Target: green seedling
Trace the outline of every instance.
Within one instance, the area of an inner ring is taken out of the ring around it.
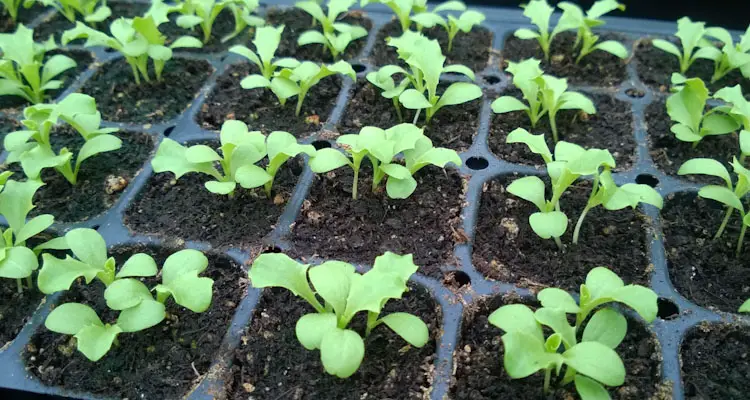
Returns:
[[[738,311],[740,312],[749,313],[750,311],[750,299],[749,299],[742,304]]]
[[[675,123],[670,129],[678,140],[691,143],[694,149],[698,144],[705,136],[726,134],[736,131],[740,126],[735,118],[729,115],[731,108],[727,106],[717,106],[704,113],[706,103],[709,98],[708,89],[700,78],[687,79],[678,74],[672,74],[672,84],[680,85],[677,92],[671,95],[666,101],[667,113]]]
[[[742,128],[739,135],[740,149],[740,163],[744,165],[745,159],[750,152],[750,102],[743,95],[740,85],[736,85],[732,87],[722,88],[714,94],[714,98],[719,99],[731,106],[728,113],[735,118],[737,122]]]
[[[523,15],[529,18],[530,22],[537,27],[537,31],[525,28],[521,28],[515,31],[514,36],[520,39],[527,40],[537,40],[544,54],[545,60],[549,61],[550,57],[550,46],[556,35],[566,30],[559,24],[550,32],[550,19],[554,11],[554,7],[550,6],[546,0],[532,0],[527,4],[522,6],[524,9]]]
[[[304,315],[296,323],[295,332],[300,343],[308,350],[319,350],[322,363],[326,372],[341,378],[347,378],[357,371],[364,357],[365,343],[359,333],[347,327],[356,314],[363,311],[367,311],[366,339],[374,328],[382,324],[386,325],[412,346],[423,347],[430,337],[426,324],[418,317],[408,313],[398,312],[381,317],[383,308],[389,299],[399,299],[408,290],[406,282],[417,269],[411,254],[402,256],[389,252],[376,258],[372,269],[362,275],[350,264],[338,261],[329,261],[314,267],[299,263],[283,254],[262,254],[254,262],[248,274],[254,288],[282,287],[307,301],[317,312]]]
[[[622,44],[616,41],[610,40],[597,43],[600,37],[592,32],[592,28],[598,27],[605,24],[601,17],[610,12],[616,10],[625,11],[625,5],[617,2],[616,0],[600,0],[595,2],[589,10],[584,14],[583,10],[575,4],[568,2],[562,2],[557,6],[562,9],[563,13],[557,26],[560,31],[571,30],[576,30],[577,34],[574,49],[580,45],[580,50],[576,59],[576,63],[580,63],[581,59],[596,50],[604,51],[623,59],[628,58],[628,51]]]
[[[425,166],[433,165],[443,169],[448,162],[460,166],[461,161],[457,153],[451,149],[433,147],[431,140],[423,134],[423,130],[412,124],[400,124],[386,130],[375,127],[363,127],[358,135],[349,134],[340,136],[337,141],[350,156],[331,148],[318,150],[309,162],[313,172],[324,173],[347,165],[353,169],[354,177],[352,189],[352,198],[357,200],[357,189],[360,166],[365,157],[372,163],[373,171],[372,191],[376,190],[382,181],[387,175],[386,192],[390,198],[403,199],[408,197],[416,190],[417,182],[412,176]],[[404,155],[405,165],[396,162],[395,157],[400,153]]]
[[[505,349],[503,361],[505,370],[512,379],[525,378],[541,370],[545,375],[543,391],[546,397],[551,393],[553,372],[561,387],[573,383],[582,399],[610,399],[605,386],[618,386],[623,384],[626,372],[621,359],[615,350],[627,334],[627,321],[624,316],[613,308],[601,306],[611,303],[622,303],[633,309],[647,322],[653,322],[657,313],[657,295],[649,288],[638,285],[625,285],[621,278],[605,267],[596,267],[588,273],[585,284],[581,285],[579,304],[568,292],[555,288],[545,288],[536,296],[542,306],[535,311],[525,305],[513,304],[500,307],[489,316],[488,321],[505,332],[501,338]],[[575,325],[571,327],[567,318],[568,314],[575,314]],[[544,329],[550,329],[553,333],[545,339]]]
[[[240,83],[244,89],[251,89],[259,87],[268,87],[273,91],[272,79],[279,68],[296,68],[300,63],[296,59],[290,58],[275,58],[275,52],[277,51],[281,38],[282,33],[285,27],[282,25],[277,27],[265,26],[256,29],[253,41],[256,50],[254,52],[245,46],[239,45],[232,46],[228,51],[243,56],[258,67],[260,71],[260,75],[254,74],[244,78]]]
[[[122,54],[131,68],[136,84],[140,84],[142,78],[147,82],[151,81],[148,69],[148,60],[152,58],[156,79],[160,81],[165,64],[173,55],[173,48],[198,48],[203,46],[199,39],[188,36],[183,36],[176,39],[169,46],[165,46],[166,38],[159,30],[153,16],[132,18],[132,20],[121,17],[110,24],[111,36],[78,22],[75,28],[65,31],[62,36],[62,43],[66,44],[75,39],[86,38],[85,47],[101,46],[113,49]]]
[[[451,52],[453,47],[453,41],[459,32],[469,33],[473,27],[481,24],[486,18],[484,14],[474,10],[467,10],[466,6],[462,1],[446,1],[435,7],[432,11],[420,13],[414,16],[412,20],[417,23],[419,27],[431,28],[437,25],[442,26],[446,30],[448,37],[448,45],[447,52]],[[449,11],[458,11],[463,12],[457,17],[449,13],[445,19],[440,13]]]
[[[403,115],[398,97],[408,88],[411,83],[408,77],[404,77],[397,85],[393,75],[400,74],[408,75],[408,73],[399,66],[391,65],[382,66],[378,71],[369,72],[366,76],[367,80],[376,87],[381,90],[381,95],[385,98],[391,100],[398,116],[399,122],[403,122]]]
[[[740,256],[745,233],[750,221],[746,214],[742,201],[744,197],[750,190],[750,173],[735,157],[732,163],[737,182],[734,186],[729,173],[725,166],[716,160],[705,158],[695,158],[685,162],[678,171],[678,175],[686,175],[699,174],[712,176],[720,178],[725,182],[725,186],[715,185],[705,185],[697,192],[700,197],[717,201],[727,206],[724,219],[713,239],[718,239],[723,233],[729,220],[735,209],[739,211],[743,224],[736,248],[736,257]]]
[[[289,159],[303,153],[311,156],[315,154],[313,145],[300,145],[292,135],[286,132],[274,131],[267,137],[258,131],[249,132],[246,123],[229,119],[222,126],[220,135],[221,147],[221,155],[206,145],[195,145],[186,147],[173,140],[165,138],[152,161],[153,170],[158,173],[168,171],[174,173],[176,179],[190,172],[206,174],[216,179],[205,182],[205,187],[212,193],[232,196],[238,184],[246,190],[263,186],[266,194],[270,198],[274,179],[280,167]],[[265,168],[255,165],[267,158],[268,162]],[[215,162],[221,166],[221,171],[215,167]]]
[[[26,9],[30,8],[35,2],[35,0],[0,0],[0,2],[3,6],[3,7],[14,22],[16,22],[18,18],[18,12],[22,4]]]
[[[210,41],[212,34],[214,22],[224,9],[228,9],[233,13],[235,25],[234,31],[220,40],[223,42],[230,40],[240,34],[243,30],[249,26],[261,26],[266,23],[263,19],[253,14],[259,6],[258,0],[186,0],[170,8],[169,12],[179,12],[181,15],[177,18],[176,23],[179,27],[187,29],[192,29],[199,26],[203,36],[202,43],[206,44]]]
[[[20,163],[25,175],[31,180],[41,180],[41,171],[48,168],[54,168],[72,185],[76,184],[81,165],[85,160],[102,153],[117,150],[122,146],[122,141],[111,133],[118,132],[118,128],[101,128],[101,114],[97,111],[95,99],[82,93],[72,93],[56,104],[41,104],[29,107],[24,110],[24,118],[22,122],[26,129],[7,134],[4,140],[4,147],[9,153],[6,163]],[[52,146],[50,138],[51,130],[61,120],[77,131],[85,141],[76,155],[66,147],[56,153]]]
[[[556,120],[556,116],[559,111],[573,109],[580,110],[588,114],[595,114],[596,110],[592,101],[581,93],[567,90],[568,86],[566,79],[545,75],[539,67],[540,60],[530,59],[518,63],[510,62],[506,70],[513,75],[513,83],[521,92],[528,105],[511,96],[503,96],[495,100],[491,106],[494,113],[504,113],[516,111],[525,111],[530,119],[532,127],[536,127],[539,120],[546,114],[549,121],[555,143],[559,142]]]
[[[46,7],[53,7],[71,23],[75,22],[79,14],[84,17],[84,21],[90,23],[101,22],[111,16],[111,10],[106,4],[106,0],[36,0]]]
[[[715,47],[705,38],[706,30],[704,22],[693,22],[687,17],[682,17],[677,21],[678,27],[676,36],[680,39],[682,50],[672,43],[668,41],[660,39],[654,39],[652,43],[654,47],[673,55],[678,58],[680,69],[680,73],[684,74],[697,59],[712,59],[714,54]]]
[[[319,23],[323,31],[311,30],[303,32],[298,39],[298,45],[302,46],[310,44],[321,44],[329,51],[334,59],[337,59],[346,49],[351,42],[366,36],[368,33],[366,29],[360,26],[356,26],[340,22],[336,22],[342,14],[346,13],[351,6],[356,3],[356,0],[329,0],[327,4],[327,15],[317,2],[312,0],[296,2],[295,6],[301,9],[311,15],[313,19]]]
[[[750,25],[744,35],[740,38],[740,42],[735,44],[731,35],[725,28],[714,27],[706,29],[706,35],[717,39],[723,43],[721,50],[715,47],[711,46],[706,47],[709,56],[714,62],[714,72],[711,79],[711,83],[715,83],[733,70],[750,70]]]
[[[370,4],[379,3],[387,6],[393,11],[400,23],[402,31],[402,34],[408,32],[412,23],[411,18],[412,14],[419,14],[427,11],[427,0],[360,0],[360,6],[364,7]]]
[[[33,39],[33,31],[20,24],[15,32],[11,34],[0,34],[0,49],[2,53],[2,60],[0,60],[0,95],[18,96],[34,104],[42,103],[45,99],[45,92],[62,88],[63,81],[56,79],[61,74],[77,65],[73,59],[61,54],[54,55],[44,62],[45,54],[49,51],[55,49],[56,45],[53,38],[44,43],[35,43]]]

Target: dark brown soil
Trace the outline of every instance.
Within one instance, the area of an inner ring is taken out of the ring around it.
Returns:
[[[220,247],[236,246],[241,247],[256,246],[272,230],[293,192],[299,176],[302,171],[302,162],[298,159],[291,159],[278,171],[273,188],[273,199],[268,199],[261,188],[250,190],[238,188],[232,197],[213,194],[204,187],[204,183],[209,180],[208,176],[193,173],[185,175],[175,182],[173,173],[163,173],[152,176],[125,213],[125,224],[135,233],[145,233],[188,240],[206,241]]]
[[[260,88],[249,90],[243,89],[240,85],[241,80],[256,70],[247,63],[243,63],[232,66],[217,79],[216,85],[208,96],[196,118],[198,123],[205,129],[219,130],[225,121],[234,119],[244,121],[251,130],[258,130],[268,133],[275,130],[287,131],[298,137],[304,137],[318,131],[329,117],[341,88],[341,79],[334,76],[323,79],[309,91],[304,100],[300,116],[294,115],[298,97],[289,98],[285,106],[281,106],[276,97],[270,90]]]
[[[293,57],[299,60],[307,60],[323,62],[330,62],[334,61],[329,51],[319,44],[313,44],[302,46],[297,45],[298,38],[304,31],[315,30],[321,31],[320,24],[312,25],[312,17],[302,10],[297,8],[285,9],[271,8],[266,15],[267,22],[274,26],[285,25],[281,41],[276,53],[276,57]],[[351,11],[338,20],[351,25],[361,26],[370,31],[372,27],[372,21],[363,15],[362,11]],[[344,53],[340,55],[340,59],[348,60],[358,57],[367,42],[367,36],[349,43]]]
[[[45,7],[38,3],[34,3],[31,7],[27,9],[22,4],[18,9],[18,14],[17,21],[13,21],[9,14],[4,7],[0,14],[0,32],[7,33],[11,33],[16,30],[18,23],[22,23],[25,25],[29,25],[37,16],[46,11]]]
[[[577,182],[562,197],[560,203],[562,211],[567,214],[569,222],[568,229],[562,238],[564,250],[559,251],[553,240],[542,239],[533,232],[528,221],[529,216],[538,210],[533,204],[505,192],[505,186],[520,176],[507,175],[489,182],[484,188],[478,212],[475,241],[473,247],[473,261],[478,270],[489,278],[531,288],[551,286],[567,290],[577,290],[587,274],[593,267],[606,266],[628,283],[648,285],[652,266],[648,257],[647,228],[646,218],[637,210],[626,209],[617,211],[610,211],[597,207],[589,211],[582,225],[578,245],[572,243],[573,230],[590,194],[590,182]],[[547,198],[552,195],[547,182]]]
[[[481,98],[470,102],[459,105],[445,107],[439,110],[425,130],[425,134],[433,141],[433,145],[439,147],[445,147],[459,151],[463,151],[470,147],[478,130]],[[343,133],[358,133],[363,126],[375,126],[386,129],[403,122],[399,120],[392,100],[381,97],[380,90],[368,82],[363,81],[355,86],[354,93],[342,118],[338,130]],[[414,117],[414,111],[406,109],[401,106],[404,122],[412,122]],[[424,117],[420,117],[420,124],[424,122]]]
[[[325,175],[318,175],[304,204],[290,235],[293,243],[292,253],[301,258],[316,256],[358,263],[371,264],[377,256],[389,251],[401,254],[412,253],[421,273],[441,279],[440,266],[456,263],[453,254],[454,245],[465,241],[460,214],[463,202],[464,183],[459,174],[451,170],[445,171],[432,167],[425,167],[415,175],[418,185],[416,190],[409,198],[401,200],[387,198],[384,187],[374,194],[371,190],[371,169],[367,163],[363,162],[358,189],[358,199],[353,201],[351,194],[353,174],[350,168],[337,170]]]
[[[120,345],[115,347],[98,362],[91,362],[75,349],[75,341],[72,337],[52,332],[42,327],[33,335],[23,355],[29,371],[46,385],[63,387],[68,390],[82,391],[111,398],[156,398],[160,399],[180,398],[205,375],[220,350],[220,345],[227,331],[235,309],[244,295],[246,282],[240,266],[222,256],[209,255],[209,268],[200,275],[214,279],[212,306],[204,313],[194,313],[178,305],[171,300],[167,300],[167,319],[155,327],[137,333],[123,333],[118,336]],[[107,309],[103,296],[104,287],[98,280],[89,285],[74,284],[71,290],[65,293],[60,303],[79,302],[92,306],[105,324],[114,322],[118,313]],[[123,248],[113,251],[120,266],[128,256],[136,252],[146,252],[152,254],[160,266],[172,250],[139,247],[135,249]],[[146,279],[146,283],[150,288],[156,283],[156,279]]]
[[[236,353],[233,369],[234,374],[228,385],[230,399],[293,399],[346,399],[357,400],[365,398],[392,399],[424,399],[432,384],[432,366],[435,357],[436,337],[440,335],[441,312],[427,290],[415,285],[410,285],[410,289],[401,300],[391,300],[386,304],[383,315],[396,311],[407,312],[418,316],[428,325],[431,340],[422,348],[411,347],[401,338],[384,325],[375,329],[365,341],[365,357],[358,371],[346,380],[326,374],[321,364],[319,351],[308,351],[297,341],[294,325],[301,316],[314,311],[307,303],[283,289],[267,289],[254,314],[252,322],[240,348]],[[352,321],[351,327],[363,335],[365,323],[364,312]]]
[[[725,216],[724,208],[717,202],[700,198],[693,193],[679,193],[669,197],[662,212],[665,246],[671,280],[677,290],[685,297],[702,306],[723,311],[736,313],[740,305],[750,297],[750,259],[746,256],[750,247],[746,239],[743,245],[743,255],[739,260],[734,256],[741,225],[739,213],[735,212],[719,240],[712,240]]]
[[[635,47],[635,62],[636,70],[641,81],[655,90],[668,94],[671,84],[671,76],[673,72],[680,72],[678,58],[652,46],[650,37],[638,40]],[[714,62],[710,60],[697,59],[686,72],[686,76],[701,78],[712,92],[721,88],[741,84],[745,93],[750,90],[750,82],[743,78],[739,70],[734,70],[715,83],[710,82],[714,69]],[[682,47],[678,43],[678,48]]]
[[[484,70],[489,61],[489,53],[492,46],[492,32],[484,27],[475,27],[468,33],[459,32],[454,39],[452,51],[447,53],[448,45],[448,35],[443,27],[424,29],[423,34],[429,38],[438,40],[446,58],[446,64],[462,64],[477,72]],[[396,19],[385,25],[378,31],[375,44],[370,57],[377,66],[399,63],[398,55],[394,47],[388,46],[386,41],[387,37],[399,37],[403,34],[400,24]]]
[[[724,163],[728,168],[733,156],[739,152],[739,140],[735,133],[717,136],[709,136],[703,139],[695,149],[691,143],[681,141],[669,130],[673,124],[666,110],[666,103],[662,101],[656,101],[647,106],[645,114],[648,136],[649,152],[656,166],[668,175],[677,176],[677,172],[683,163],[691,159],[700,157],[711,158]],[[688,175],[679,177],[683,179],[702,182],[707,180],[706,176]]]
[[[746,327],[734,325],[718,325],[702,324],[689,331],[681,346],[682,376],[685,388],[685,398],[692,400],[722,399],[731,400],[746,399],[750,388],[747,377],[750,372],[750,365],[747,361],[747,356],[750,349],[750,334]]]
[[[578,398],[573,385],[555,391],[551,397],[545,396],[543,390],[544,373],[540,372],[523,379],[513,380],[505,372],[503,366],[504,348],[501,339],[503,331],[488,322],[488,316],[499,307],[516,301],[506,302],[500,296],[480,302],[478,307],[467,312],[462,326],[461,337],[456,355],[457,366],[451,391],[454,400],[515,399],[565,399]],[[635,400],[659,398],[661,354],[658,343],[654,337],[643,325],[628,317],[628,332],[624,340],[616,349],[626,367],[626,377],[624,385],[608,390],[613,399],[624,399]],[[663,399],[671,398],[671,394]]]
[[[503,50],[503,68],[507,65],[507,60],[516,62],[531,58],[543,60],[541,66],[545,73],[558,77],[568,78],[569,83],[599,86],[617,86],[627,78],[626,64],[629,60],[623,60],[609,53],[597,50],[584,57],[579,64],[574,63],[578,53],[578,48],[573,52],[573,45],[575,41],[575,33],[569,32],[564,32],[557,35],[550,46],[550,62],[544,61],[544,56],[537,40],[523,40],[511,35],[507,37]],[[620,42],[627,46],[625,37],[614,33],[601,33],[599,41],[612,40]]]
[[[140,85],[136,84],[129,65],[123,58],[101,66],[95,75],[85,83],[81,91],[95,98],[100,112],[104,120],[116,122],[143,123],[156,123],[170,120],[183,112],[195,98],[206,80],[214,69],[207,61],[173,58],[167,62],[163,72],[162,81],[155,80],[151,61],[149,63],[151,82],[142,81]]]
[[[588,148],[608,149],[615,159],[618,171],[630,169],[635,161],[637,144],[633,132],[633,118],[630,104],[616,99],[613,96],[585,93],[595,104],[597,113],[590,115],[578,110],[563,110],[559,112],[556,119],[559,139]],[[500,158],[508,162],[530,165],[544,165],[542,158],[537,154],[532,153],[525,144],[520,143],[506,144],[507,134],[520,127],[534,134],[544,133],[549,148],[553,153],[555,145],[547,116],[543,117],[538,123],[536,128],[532,128],[527,114],[522,111],[493,115],[488,140],[491,151]],[[522,99],[521,93],[514,89],[501,95],[510,95]]]
[[[142,16],[149,8],[149,4],[142,4],[127,2],[111,1],[107,3],[113,14],[104,21],[89,25],[92,27],[105,33],[110,34],[109,27],[112,22],[121,17],[133,18],[137,16]],[[75,23],[68,21],[62,14],[55,12],[48,17],[45,21],[37,25],[35,29],[34,36],[36,41],[49,39],[50,35],[55,35],[56,42],[60,44],[60,38],[65,30],[71,29],[75,27]],[[77,40],[70,43],[81,44],[86,40]],[[82,15],[77,14],[77,19],[83,21]]]
[[[42,173],[42,179],[45,184],[37,192],[34,199],[35,208],[30,212],[31,216],[49,213],[54,215],[56,222],[70,223],[84,221],[99,215],[113,206],[127,186],[141,170],[145,161],[154,150],[154,142],[152,137],[146,134],[134,132],[119,132],[114,134],[122,140],[122,147],[118,150],[99,154],[83,162],[79,171],[77,185],[72,185],[59,173],[53,169],[45,169]],[[79,133],[70,128],[63,128],[55,131],[52,136],[52,145],[56,152],[66,146],[76,155],[85,142]],[[19,164],[13,164],[10,169],[18,172],[15,176],[19,179],[23,174]]]
[[[20,331],[39,305],[44,295],[34,287],[29,290],[25,278],[23,281],[24,288],[22,292],[18,293],[16,279],[0,279],[0,349],[9,342],[13,340]]]

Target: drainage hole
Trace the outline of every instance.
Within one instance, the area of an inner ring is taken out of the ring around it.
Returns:
[[[645,96],[645,92],[642,90],[634,88],[628,88],[625,92],[625,93],[628,97],[635,98],[642,98]]]
[[[481,170],[486,169],[489,165],[489,164],[488,160],[482,157],[471,157],[466,160],[466,163],[467,167],[473,170]]]
[[[264,254],[273,253],[282,253],[282,249],[280,247],[276,246],[269,246],[271,247],[267,247],[260,253]]]
[[[463,287],[471,284],[471,280],[468,274],[462,271],[455,270],[453,271],[449,271],[444,274],[443,283],[446,286],[455,289],[459,289]]]
[[[498,76],[492,75],[488,75],[490,76],[485,76],[484,79],[486,83],[492,85],[496,84],[500,82],[500,78]]]
[[[175,127],[176,126],[170,126],[165,129],[163,133],[164,137],[169,137],[173,131]]]
[[[645,184],[653,188],[657,186],[659,184],[659,180],[655,177],[653,175],[647,174],[640,174],[635,179],[636,183],[641,184]]]
[[[317,150],[319,150],[332,147],[331,143],[329,141],[323,140],[316,140],[318,141],[314,141],[311,143],[313,147]]]
[[[664,298],[657,298],[657,304],[658,308],[657,315],[660,319],[667,320],[673,319],[679,316],[679,309],[675,303],[668,299]]]
[[[362,64],[353,64],[352,67],[356,73],[360,73],[365,71],[366,70],[366,66]]]

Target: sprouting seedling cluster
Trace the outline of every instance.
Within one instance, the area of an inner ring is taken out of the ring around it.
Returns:
[[[176,2],[175,6],[169,6],[166,11],[167,14],[175,12],[181,14],[175,21],[179,27],[187,29],[193,29],[199,27],[203,36],[202,40],[203,44],[207,44],[211,39],[213,30],[213,26],[217,18],[223,10],[229,9],[234,17],[234,30],[229,34],[221,38],[222,43],[228,41],[242,33],[249,26],[260,26],[264,25],[265,21],[254,14],[259,6],[258,0],[186,0]]]
[[[320,24],[322,32],[315,30],[309,30],[301,34],[298,39],[298,45],[302,46],[312,44],[321,44],[329,51],[334,59],[338,58],[343,54],[350,43],[366,36],[368,32],[365,28],[337,21],[343,14],[347,13],[349,8],[356,3],[356,0],[329,0],[327,3],[327,14],[322,8],[317,1],[311,0],[296,2],[295,6],[303,10],[312,16],[312,18]]]
[[[9,152],[6,163],[20,163],[26,177],[32,180],[41,180],[41,173],[44,169],[53,168],[61,174],[72,185],[76,184],[81,165],[85,160],[102,153],[117,150],[122,146],[122,141],[111,133],[118,132],[118,128],[101,127],[101,114],[97,111],[95,99],[85,94],[74,93],[67,96],[57,104],[40,104],[25,108],[23,124],[26,129],[7,134],[4,140],[4,148]],[[69,148],[63,148],[56,152],[51,142],[52,128],[61,120],[79,133],[85,142],[76,155]]]
[[[444,2],[436,6],[433,10],[420,13],[414,16],[412,20],[418,24],[418,28],[431,28],[438,25],[444,28],[448,36],[448,45],[446,51],[450,53],[453,48],[453,43],[455,38],[459,32],[469,33],[473,27],[481,24],[486,19],[485,15],[480,12],[473,10],[468,10],[466,6],[463,2],[454,0]],[[451,11],[462,12],[458,17],[449,13]],[[442,13],[447,13],[447,17],[443,17]]]
[[[427,0],[360,0],[360,6],[364,7],[370,4],[377,3],[384,4],[392,10],[396,16],[401,26],[402,33],[406,33],[409,30],[412,23],[412,16],[427,11]],[[440,10],[446,10],[449,8],[443,8]],[[446,2],[452,4],[455,2]]]
[[[561,209],[560,201],[563,194],[575,181],[584,176],[593,176],[592,190],[586,205],[579,217],[573,233],[573,243],[577,245],[581,227],[585,217],[590,210],[601,205],[608,210],[619,210],[628,207],[634,208],[640,203],[646,203],[661,209],[664,199],[649,185],[628,183],[617,187],[610,170],[615,167],[615,162],[609,151],[600,149],[585,149],[577,145],[563,141],[556,143],[554,156],[550,151],[542,135],[532,135],[521,127],[508,134],[507,143],[525,143],[532,152],[541,156],[545,162],[552,189],[551,200],[546,199],[544,180],[536,176],[529,176],[517,179],[507,186],[508,192],[534,204],[539,211],[530,215],[529,223],[533,231],[543,239],[553,238],[559,249],[563,247],[560,238],[566,231],[568,226],[568,217]]]
[[[228,51],[243,56],[258,67],[260,74],[255,74],[245,77],[241,82],[241,86],[245,89],[252,89],[260,87],[268,88],[279,96],[284,93],[281,87],[285,81],[279,79],[275,84],[273,79],[277,71],[281,68],[296,68],[301,63],[293,58],[275,58],[275,53],[278,48],[285,27],[282,25],[277,27],[266,26],[257,28],[252,42],[255,47],[254,51],[242,45],[238,45],[232,46]]]
[[[740,147],[740,163],[743,164],[747,155],[750,154],[750,102],[744,97],[740,85],[734,85],[736,86],[723,88],[716,92],[713,97],[723,101],[730,107],[726,112],[737,120],[738,128],[741,127],[739,135]]]
[[[711,78],[712,83],[716,82],[721,79],[733,70],[741,70],[745,77],[750,77],[750,25],[747,30],[738,43],[734,43],[732,35],[726,29],[718,27],[711,27],[706,29],[706,35],[718,40],[722,43],[721,49],[711,46],[707,47],[708,51],[708,58],[714,60],[714,71]]]
[[[315,154],[313,145],[301,145],[289,132],[275,131],[266,136],[258,131],[249,132],[246,123],[230,119],[223,124],[220,134],[220,155],[211,147],[200,144],[186,147],[171,139],[167,138],[161,143],[152,163],[155,172],[159,173],[168,171],[174,173],[177,180],[186,173],[200,173],[208,175],[215,179],[205,182],[205,188],[215,194],[232,195],[238,186],[249,189],[263,186],[266,194],[270,197],[274,179],[280,167],[289,159],[303,153],[311,156]],[[255,165],[267,159],[265,167]],[[216,162],[221,168],[216,168]]]
[[[407,290],[407,282],[417,269],[411,254],[402,256],[388,252],[376,258],[372,269],[360,275],[351,264],[339,261],[328,261],[313,267],[298,262],[283,254],[262,254],[254,262],[248,275],[255,288],[276,287],[284,288],[307,301],[316,311],[305,315],[297,321],[295,330],[298,340],[308,350],[320,350],[321,361],[326,372],[341,378],[352,376],[359,368],[365,355],[365,342],[360,334],[347,327],[358,312],[367,312],[366,338],[378,325],[385,324],[412,346],[421,347],[427,343],[429,336],[427,325],[418,317],[405,312],[396,312],[380,317],[384,306],[391,299],[400,299]]]
[[[49,6],[54,8],[70,22],[75,22],[78,14],[85,18],[83,20],[89,23],[101,22],[111,16],[111,10],[107,5],[105,0],[36,0],[44,6]]]
[[[605,386],[618,386],[624,384],[626,370],[616,350],[627,334],[627,320],[618,310],[605,306],[611,303],[622,303],[630,307],[647,322],[652,322],[657,314],[657,295],[649,288],[635,284],[626,285],[615,273],[604,267],[595,267],[588,273],[585,283],[581,285],[578,303],[568,292],[555,288],[545,288],[536,296],[542,307],[533,310],[524,304],[503,305],[489,316],[489,322],[505,332],[501,338],[504,346],[504,369],[512,379],[521,379],[534,374],[541,370],[545,375],[543,390],[546,396],[554,386],[563,386],[573,383],[582,399],[608,399],[609,395]],[[568,320],[568,314],[575,316],[575,323],[572,327]],[[545,338],[544,329],[550,329],[553,333]]]
[[[366,158],[371,162],[373,169],[372,190],[375,191],[387,176],[386,191],[389,197],[399,199],[407,198],[416,190],[417,182],[413,175],[425,166],[432,165],[443,168],[450,162],[460,167],[462,161],[454,150],[433,147],[431,140],[423,134],[423,130],[411,124],[400,124],[386,130],[375,127],[363,127],[358,135],[349,134],[340,136],[337,141],[348,155],[331,148],[318,150],[309,162],[312,172],[325,173],[347,165],[353,169],[354,176],[351,196],[356,200],[359,174],[362,161]],[[398,154],[402,154],[405,162],[403,166],[394,159]]]
[[[34,43],[32,30],[20,24],[15,32],[0,34],[0,50],[2,50],[2,60],[0,60],[0,95],[9,95],[22,97],[30,103],[37,104],[44,101],[47,92],[62,88],[63,81],[56,78],[69,69],[76,67],[76,62],[68,56],[61,54],[54,55],[45,61],[46,53],[56,48],[56,43],[52,37],[44,43]]]
[[[104,323],[90,306],[78,303],[67,303],[57,306],[46,319],[45,326],[51,331],[75,336],[78,350],[91,361],[99,361],[117,342],[117,336],[123,332],[138,332],[159,324],[166,316],[165,303],[171,296],[177,304],[199,313],[207,310],[211,303],[214,280],[199,275],[208,267],[208,259],[198,250],[185,249],[168,256],[160,272],[152,256],[142,253],[133,254],[117,271],[115,258],[107,256],[106,242],[94,229],[80,228],[69,231],[62,239],[75,257],[68,256],[63,260],[49,254],[43,254],[43,265],[38,278],[39,289],[46,294],[68,289],[77,278],[84,278],[88,285],[95,279],[105,285],[104,297],[108,308],[120,312],[114,324]],[[161,283],[150,289],[139,279],[154,277],[161,273]],[[156,291],[156,298],[151,294]]]
[[[494,101],[491,106],[494,113],[504,113],[516,111],[524,111],[529,117],[533,129],[546,113],[548,118],[553,137],[556,144],[559,140],[556,119],[557,113],[561,110],[580,110],[588,114],[595,114],[596,110],[592,101],[581,93],[567,90],[568,86],[567,79],[559,78],[544,74],[539,65],[541,61],[534,59],[529,59],[516,63],[511,61],[505,70],[513,75],[513,85],[520,90],[527,104],[512,96],[502,96]]]

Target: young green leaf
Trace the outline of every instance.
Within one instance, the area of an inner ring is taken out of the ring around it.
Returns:
[[[84,21],[90,23],[102,22],[111,15],[111,9],[106,5],[106,1],[94,0],[36,0],[46,7],[53,7],[71,23],[76,22],[78,14],[84,17]]]
[[[367,30],[360,26],[356,26],[340,22],[336,22],[342,14],[346,13],[350,7],[356,3],[356,0],[329,0],[327,6],[327,15],[318,3],[318,2],[311,0],[296,2],[295,6],[310,14],[314,20],[321,24],[323,32],[312,30],[303,32],[298,39],[298,45],[302,46],[310,44],[321,44],[329,51],[334,59],[337,59],[346,49],[351,42],[367,36]]]
[[[204,254],[196,250],[186,249],[175,253],[169,256],[162,267],[162,283],[154,288],[158,295],[158,301],[163,304],[171,294],[177,304],[181,305],[197,313],[206,311],[211,303],[213,285],[214,281],[207,277],[198,276],[201,272],[205,271],[208,265],[208,260]]]
[[[680,73],[684,74],[698,58],[711,59],[715,59],[715,48],[705,38],[706,30],[704,22],[693,22],[687,17],[682,17],[677,22],[678,26],[676,36],[680,39],[682,50],[668,40],[656,39],[652,42],[653,46],[677,57],[680,65]]]
[[[203,34],[202,44],[207,44],[211,39],[213,30],[213,26],[217,18],[223,10],[228,8],[232,13],[234,17],[235,25],[234,30],[228,35],[222,38],[221,41],[225,42],[237,36],[248,26],[261,26],[265,23],[263,19],[251,14],[260,6],[258,0],[187,0],[179,3],[175,6],[169,8],[168,12],[179,12],[181,15],[177,18],[176,23],[179,27],[186,29],[192,29],[195,27],[199,27]]]
[[[54,332],[75,336],[78,350],[91,361],[99,361],[110,349],[117,337],[122,331],[117,325],[104,324],[99,318],[94,310],[89,306],[77,303],[65,303],[52,310],[45,321],[45,327]]]
[[[270,87],[270,82],[278,68],[295,68],[300,64],[296,59],[290,58],[285,58],[275,59],[275,53],[280,43],[282,34],[284,29],[284,24],[277,27],[267,26],[260,27],[256,29],[253,41],[256,51],[253,51],[246,47],[241,45],[232,46],[228,51],[243,56],[260,68],[261,75],[250,75],[242,80],[241,84],[244,89],[251,89],[257,87]]]
[[[400,23],[403,34],[404,33],[408,32],[412,23],[411,14],[418,14],[427,11],[427,0],[360,0],[360,6],[363,7],[373,3],[378,3],[383,4],[390,8],[393,11]],[[456,3],[450,1],[446,3]]]
[[[523,15],[529,18],[530,22],[537,27],[537,32],[526,28],[521,28],[515,31],[514,36],[520,39],[527,40],[533,39],[537,40],[544,53],[545,59],[549,61],[550,55],[550,46],[556,35],[564,31],[563,27],[559,24],[550,32],[550,19],[555,9],[548,4],[547,0],[532,0],[523,7],[524,9]]]
[[[610,40],[597,43],[600,37],[592,32],[592,28],[604,25],[605,23],[600,17],[607,13],[616,10],[625,10],[625,5],[617,2],[616,0],[600,0],[595,2],[589,10],[584,14],[583,10],[578,6],[569,2],[561,2],[558,6],[564,11],[556,28],[562,30],[576,30],[577,34],[574,49],[580,44],[580,50],[576,59],[576,63],[579,63],[582,58],[596,50],[604,51],[623,59],[627,58],[628,52],[626,48],[619,42]]]

